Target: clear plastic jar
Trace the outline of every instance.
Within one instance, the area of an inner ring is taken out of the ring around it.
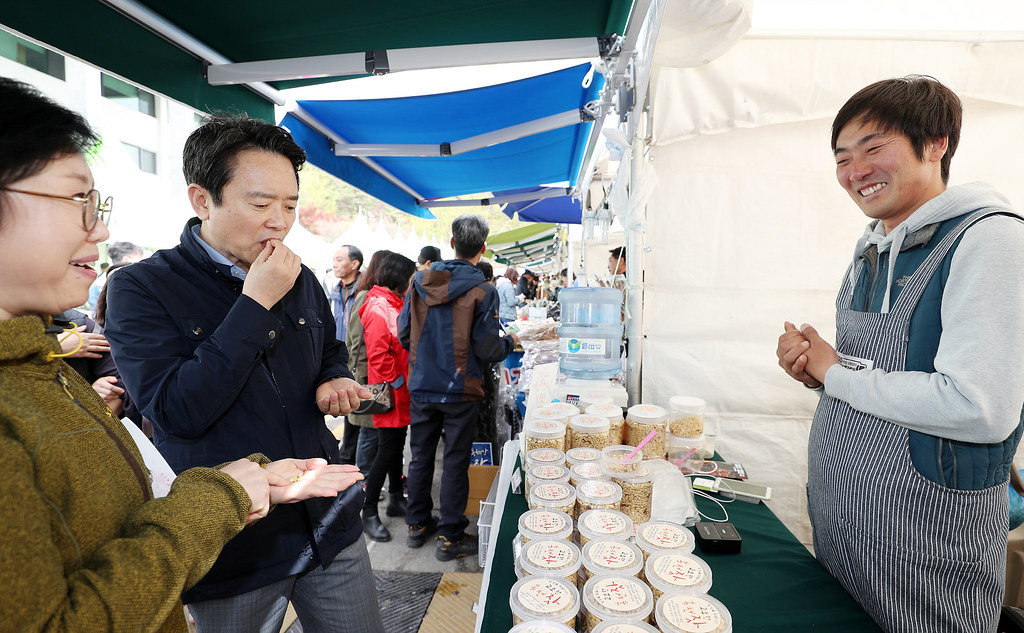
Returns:
[[[544,408],[554,409],[560,411],[563,417],[559,418],[560,419],[566,420],[581,413],[580,408],[574,405],[564,402],[554,401],[545,405]]]
[[[635,450],[635,446],[621,445],[613,445],[602,450],[602,467],[612,476],[623,473],[635,472],[644,458],[642,453],[638,452],[630,458],[629,455]]]
[[[671,551],[679,553],[689,553],[694,550],[695,542],[694,536],[689,529],[672,522],[654,520],[638,526],[634,541],[644,553],[645,561],[650,555],[666,551]]]
[[[531,420],[537,418],[559,420],[566,424],[568,420],[574,413],[566,410],[562,407],[552,406],[553,403],[549,403],[528,412],[528,416]]]
[[[609,433],[609,445],[616,445],[625,441],[624,418],[622,408],[613,404],[607,404],[599,403],[591,405],[586,408],[585,413],[589,415],[598,415],[607,418],[610,424]]]
[[[676,466],[682,472],[686,474],[702,472],[705,459],[704,456],[705,438],[703,434],[694,438],[677,436],[670,432],[667,437],[668,461]]]
[[[618,473],[612,476],[612,481],[620,486],[622,493],[622,497],[619,509],[630,517],[637,525],[650,520],[654,477],[650,470],[642,462],[636,470],[630,473]]]
[[[569,514],[557,510],[545,509],[534,509],[523,513],[518,519],[518,526],[521,544],[525,546],[530,540],[543,539],[548,540],[553,539],[570,540],[574,531],[574,526],[572,518]]]
[[[644,575],[653,592],[656,601],[662,594],[684,591],[699,593],[707,593],[712,585],[712,570],[706,562],[695,555],[669,551],[663,551],[649,556],[644,566]]]
[[[539,483],[568,483],[569,479],[569,469],[563,466],[553,465],[540,465],[532,467],[527,473],[526,480],[526,493],[528,497],[533,486]]]
[[[566,626],[565,624],[548,620],[533,620],[520,623],[511,628],[508,633],[576,633],[575,628]],[[620,633],[631,633],[625,630]]]
[[[576,490],[567,483],[545,483],[532,486],[528,499],[528,504],[531,510],[540,508],[557,510],[575,516]]]
[[[604,539],[589,541],[582,549],[582,566],[579,572],[580,587],[591,577],[604,574],[623,574],[636,577],[643,571],[643,555],[641,551],[635,544],[625,541]]]
[[[525,445],[524,449],[526,454],[538,448],[550,448],[564,452],[566,427],[562,421],[540,418],[534,418],[524,423],[524,427],[521,434]]]
[[[695,630],[690,622],[698,618],[704,624],[700,630],[703,633],[733,633],[731,612],[720,601],[709,595],[692,593],[673,593],[664,595],[656,602],[655,619],[658,629],[664,633],[691,633]]]
[[[565,456],[566,463],[570,468],[581,463],[590,462],[600,463],[601,459],[601,449],[585,447],[578,447],[567,450]]]
[[[642,621],[610,621],[604,622],[594,627],[592,633],[660,633],[657,628],[646,622]],[[517,631],[514,633],[521,633]],[[508,632],[513,633],[513,631]]]
[[[620,505],[622,494],[621,487],[611,481],[588,480],[581,483],[576,492],[576,504],[574,518],[578,518],[583,512],[593,509],[609,509],[620,510]]]
[[[542,448],[529,451],[526,455],[526,471],[538,465],[555,465],[562,466],[566,465],[566,454],[562,451],[550,448]]]
[[[577,586],[577,575],[582,561],[580,549],[570,541],[562,540],[532,540],[524,547],[519,558],[520,564],[524,577],[530,575],[543,575],[564,578],[573,584]]]
[[[641,448],[645,459],[663,459],[666,455],[665,438],[667,423],[667,415],[665,409],[657,405],[639,404],[628,409],[626,419],[626,444],[637,447],[653,431],[657,434]]]
[[[569,420],[569,427],[571,431],[571,441],[570,450],[574,448],[585,447],[599,449],[603,449],[609,445],[609,432],[610,424],[608,419],[601,416],[586,414],[572,416]]]
[[[587,511],[581,514],[577,522],[576,527],[578,534],[578,543],[582,549],[590,540],[607,540],[628,541],[633,535],[634,522],[626,515],[620,511],[599,509]]]
[[[578,588],[562,578],[547,576],[526,576],[514,584],[510,591],[509,605],[513,615],[513,623],[518,624],[525,621],[544,619],[559,622],[570,628],[575,627],[575,620],[581,605]]]
[[[577,488],[582,482],[592,480],[611,481],[611,479],[598,462],[584,462],[571,467],[569,473],[569,483]]]
[[[671,433],[679,437],[696,437],[704,432],[704,419],[706,408],[706,402],[701,398],[686,396],[672,396],[669,401],[669,419],[668,426]]]
[[[581,631],[591,633],[596,626],[606,620],[646,620],[654,609],[653,595],[650,588],[639,579],[621,574],[604,574],[591,577],[584,585],[582,596],[585,618]]]

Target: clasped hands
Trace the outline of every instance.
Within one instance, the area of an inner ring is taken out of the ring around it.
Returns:
[[[221,471],[231,476],[243,486],[252,501],[246,521],[246,525],[266,516],[272,505],[293,503],[315,497],[335,497],[338,493],[364,478],[355,465],[331,464],[321,458],[299,459],[290,458],[271,462],[263,466],[247,459],[241,459],[224,466]]]
[[[827,370],[839,361],[838,354],[830,344],[823,340],[812,326],[805,324],[799,329],[787,320],[784,324],[784,332],[779,338],[777,350],[780,365],[789,376],[811,388],[822,387]]]

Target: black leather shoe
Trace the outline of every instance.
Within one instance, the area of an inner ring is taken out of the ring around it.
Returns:
[[[391,540],[391,535],[387,528],[382,523],[376,511],[371,514],[364,511],[362,515],[362,520],[363,530],[367,537],[374,541],[381,542],[387,542]]]
[[[399,493],[390,493],[389,496],[385,511],[387,516],[392,517],[405,517],[407,512],[408,506],[406,498]]]

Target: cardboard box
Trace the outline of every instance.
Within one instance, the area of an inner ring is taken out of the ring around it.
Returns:
[[[469,494],[465,514],[474,516],[479,515],[479,503],[486,500],[494,480],[498,472],[498,466],[475,465],[470,465],[468,470],[469,480]]]

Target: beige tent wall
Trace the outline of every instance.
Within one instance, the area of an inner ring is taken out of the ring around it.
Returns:
[[[813,323],[830,340],[834,335],[834,296],[866,219],[836,182],[829,143],[831,116],[852,93],[875,80],[917,72],[933,75],[951,86],[966,100],[963,139],[952,165],[951,184],[983,179],[995,185],[1018,205],[1024,204],[1024,178],[1020,177],[1019,147],[1024,136],[1024,83],[1020,82],[1024,46],[1017,44],[982,44],[872,41],[744,40],[720,58],[700,68],[655,67],[652,82],[654,143],[640,169],[656,177],[657,189],[647,206],[645,238],[643,401],[665,404],[673,394],[699,395],[709,402],[709,415],[721,423],[720,453],[747,466],[751,480],[775,487],[775,498],[769,505],[806,545],[811,542],[805,499],[807,432],[818,397],[787,377],[777,365],[774,349],[784,320]]]

